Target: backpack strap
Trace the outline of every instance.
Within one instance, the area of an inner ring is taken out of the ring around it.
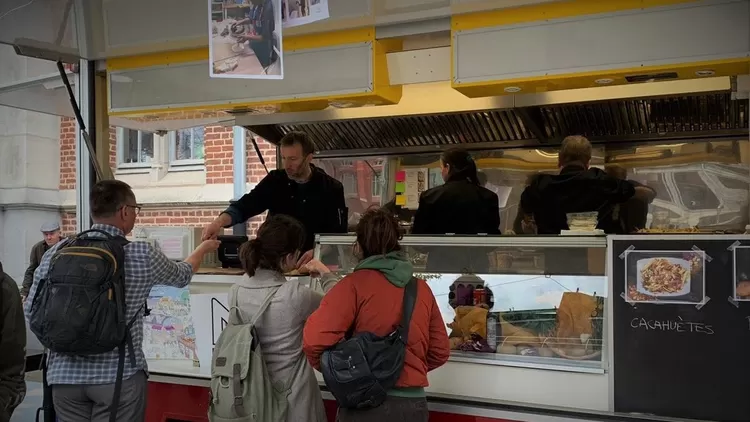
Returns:
[[[259,309],[253,317],[251,321],[251,326],[255,326],[257,322],[265,311],[266,311],[276,293],[279,289],[279,287],[275,287],[268,293],[261,305]]]
[[[238,304],[238,292],[240,287],[238,284],[234,284],[230,290],[229,299],[230,310],[229,311],[230,324],[237,325],[243,324],[241,314],[241,310]],[[266,296],[259,309],[252,318],[250,322],[250,325],[254,326],[262,315],[267,309],[279,288],[280,287],[274,287]]]
[[[118,360],[117,371],[114,389],[113,399],[110,406],[110,422],[117,422],[117,412],[119,405],[124,371],[126,347],[130,360],[131,367],[136,367],[136,360],[131,331],[133,325],[143,307],[140,307],[128,323],[127,322],[126,328],[125,341],[118,346]]]
[[[105,231],[97,229],[90,229],[77,234],[75,238],[83,238],[84,236],[83,237],[84,234],[95,233],[99,233],[104,235],[109,239],[114,239],[117,237],[122,237],[120,236],[114,236],[111,234]],[[123,239],[125,239],[124,236]]]
[[[242,319],[241,312],[238,305],[238,297],[239,285],[235,283],[230,289],[229,298],[229,321],[228,321],[230,325],[242,325]]]
[[[411,277],[410,281],[407,284],[404,289],[404,295],[402,308],[401,335],[401,339],[405,345],[408,344],[408,340],[409,328],[411,319],[415,305],[418,287],[418,281],[415,277]]]

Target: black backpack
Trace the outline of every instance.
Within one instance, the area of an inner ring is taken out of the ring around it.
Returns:
[[[403,368],[410,322],[416,300],[418,283],[414,277],[405,285],[401,322],[392,333],[382,337],[369,332],[356,333],[323,352],[321,359],[321,371],[328,388],[341,408],[364,409],[378,407],[385,401],[387,390],[393,388],[401,374]]]
[[[126,308],[124,288],[124,269],[125,255],[124,246],[129,243],[124,237],[111,235],[101,230],[88,230],[65,242],[54,253],[47,273],[40,281],[33,299],[30,316],[30,329],[38,338],[41,344],[51,351],[59,354],[83,356],[100,354],[119,348],[119,357],[111,417],[112,422],[116,419],[116,411],[118,406],[125,359],[125,347],[128,348],[131,364],[134,368],[136,364],[130,329],[137,316],[138,311],[130,321],[126,321]],[[87,237],[87,233],[100,233],[105,237]]]

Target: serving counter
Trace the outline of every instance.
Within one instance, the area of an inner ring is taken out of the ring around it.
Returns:
[[[665,417],[731,421],[746,420],[750,406],[736,396],[750,387],[750,374],[744,374],[737,390],[717,385],[719,377],[739,371],[740,355],[750,350],[750,332],[745,314],[750,315],[748,301],[736,295],[735,254],[750,253],[750,236],[691,235],[673,236],[630,236],[406,236],[401,243],[418,276],[426,280],[434,294],[451,340],[452,355],[445,365],[429,374],[428,398],[432,421],[464,421],[670,420]],[[199,358],[200,368],[192,361],[149,360],[150,377],[148,421],[206,421],[210,364]],[[352,254],[353,236],[323,235],[316,239],[316,256],[322,256],[325,264],[342,276],[352,272],[356,262]],[[197,275],[190,286],[191,300],[207,295],[224,295],[239,275]],[[677,271],[681,287],[670,295],[655,288],[649,262],[660,267],[659,272]],[[198,349],[213,343],[199,332],[198,325],[215,316],[194,314]],[[318,374],[330,420],[335,420],[335,404]],[[750,271],[737,263],[742,278]],[[309,279],[288,281],[312,283]],[[731,338],[736,342],[734,350],[729,344]]]

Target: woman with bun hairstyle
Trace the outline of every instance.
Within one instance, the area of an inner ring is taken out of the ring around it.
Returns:
[[[305,321],[320,304],[323,293],[310,289],[296,281],[287,281],[284,274],[295,269],[304,244],[305,230],[299,221],[286,215],[278,215],[269,218],[259,228],[256,237],[243,245],[240,250],[240,257],[245,275],[238,284],[237,301],[242,321],[249,322],[260,308],[267,295],[274,292],[270,304],[256,324],[256,330],[264,355],[269,375],[274,383],[291,383],[287,421],[326,422],[326,415],[318,383],[312,368],[308,363],[302,350],[302,334]],[[335,276],[319,261],[313,260],[304,266],[312,275],[319,276],[323,292],[328,291],[336,282]]]
[[[365,212],[357,225],[354,252],[359,261],[353,272],[341,280],[327,294],[316,311],[309,317],[304,329],[303,347],[309,361],[318,370],[322,353],[343,339],[349,333],[369,332],[379,336],[388,335],[401,323],[404,288],[413,276],[413,264],[402,254],[399,242],[401,235],[397,219],[386,210],[372,209]],[[367,410],[339,409],[338,422],[360,421],[413,422],[427,421],[429,417],[424,387],[428,386],[427,372],[444,365],[450,353],[446,328],[434,296],[425,280],[417,280],[417,296],[410,324],[403,369],[395,387],[387,392],[388,398],[380,407]]]
[[[453,148],[442,152],[440,160],[442,177],[446,184],[429,189],[421,194],[411,234],[421,234],[442,235],[446,234],[465,235],[487,234],[492,235],[500,234],[500,213],[498,196],[480,183],[476,164],[471,156],[465,149]],[[456,273],[461,272],[473,273],[488,272],[489,262],[486,255],[474,249],[443,247],[429,249],[427,270],[432,271]]]

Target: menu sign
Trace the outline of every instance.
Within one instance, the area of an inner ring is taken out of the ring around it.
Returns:
[[[405,208],[415,210],[419,207],[420,194],[427,190],[428,172],[428,168],[413,168],[405,170]]]
[[[642,236],[612,236],[609,252],[612,256],[613,340],[614,407],[616,412],[650,414],[667,417],[736,422],[750,420],[750,401],[746,398],[750,387],[750,366],[745,363],[750,355],[750,303],[736,293],[741,288],[735,276],[750,278],[750,247],[746,253],[741,247],[750,244],[750,237],[702,235]],[[735,261],[736,254],[748,253],[748,259]]]

